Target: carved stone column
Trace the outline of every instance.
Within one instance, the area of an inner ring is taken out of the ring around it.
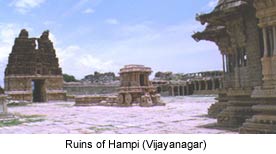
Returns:
[[[205,85],[205,90],[208,90],[208,80],[204,81]]]
[[[273,56],[276,56],[276,26],[273,26],[273,39],[274,37],[273,41],[274,47],[273,53]]]
[[[223,81],[221,80],[219,80],[219,89],[222,89],[223,87]]]
[[[268,52],[269,54],[268,47],[268,41],[270,40],[267,40],[267,28],[265,27],[261,30],[263,30],[263,34],[264,48],[264,55],[262,59],[261,58],[262,64],[262,69],[263,79],[264,81],[271,80],[272,76],[271,67],[271,57],[270,59]]]
[[[225,56],[226,55],[222,54],[222,58],[223,66],[223,71],[225,74]]]
[[[264,48],[264,57],[267,57],[268,55],[268,48],[267,44],[268,46],[267,41],[267,37],[266,28],[263,28],[262,30],[263,34]]]
[[[175,96],[174,91],[174,86],[171,86],[171,92],[172,96]]]

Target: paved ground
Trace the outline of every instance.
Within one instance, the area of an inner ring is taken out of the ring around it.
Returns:
[[[9,127],[0,127],[0,133],[5,133],[28,134],[34,133],[43,134],[57,134],[70,133],[74,134],[93,133],[136,133],[140,134],[149,133],[159,134],[174,133],[196,133],[194,134],[201,133],[234,133],[229,131],[203,128],[197,126],[213,123],[217,120],[205,117],[208,107],[215,102],[214,97],[168,97],[166,98],[162,98],[167,104],[166,106],[146,108],[136,107],[121,108],[117,107],[75,107],[73,102],[62,102],[50,103],[34,104],[26,106],[16,107],[10,107],[9,112],[17,114],[32,116],[30,115],[40,115],[43,120],[39,120],[38,122],[31,122]]]

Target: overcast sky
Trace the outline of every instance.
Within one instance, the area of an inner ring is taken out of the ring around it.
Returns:
[[[93,73],[95,71],[104,72],[111,71],[118,73],[119,69],[127,64],[143,64],[147,66],[152,67],[154,71],[170,71],[183,73],[221,69],[221,57],[217,48],[214,43],[204,41],[197,43],[190,36],[195,32],[204,28],[199,22],[195,21],[195,17],[196,13],[210,12],[218,0],[0,0],[0,85],[4,86],[2,82],[7,61],[10,52],[15,38],[23,27],[29,31],[29,37],[39,37],[44,30],[49,29],[51,33],[50,36],[54,44],[59,61],[64,73],[75,75],[79,79],[85,75]]]

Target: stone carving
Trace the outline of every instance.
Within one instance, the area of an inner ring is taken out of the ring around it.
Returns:
[[[118,103],[123,106],[129,106],[133,104],[137,104],[144,107],[160,105],[164,105],[165,104],[160,101],[160,95],[157,95],[156,89],[149,80],[149,76],[152,72],[151,68],[143,66],[144,65],[127,65],[119,71],[121,84],[119,90],[119,101]]]
[[[208,27],[202,32],[198,32],[192,36],[197,40],[207,40],[215,42],[219,47],[222,54],[224,75],[223,82],[224,88],[218,98],[219,101],[210,107],[209,112],[210,116],[217,117],[219,125],[229,127],[237,127],[241,126],[243,122],[254,114],[252,106],[257,104],[259,102],[251,98],[252,89],[262,83],[261,78],[261,63],[260,59],[261,55],[259,51],[260,47],[259,34],[255,13],[256,13],[251,0],[220,0],[214,11],[208,14],[204,14],[197,16],[197,20],[204,24],[207,23]]]
[[[261,48],[263,55],[261,59],[262,63],[262,67],[263,83],[260,85],[255,87],[252,93],[252,97],[258,100],[258,104],[253,106],[252,108],[255,113],[251,118],[246,120],[246,121],[242,126],[239,133],[271,133],[276,134],[276,89],[275,85],[276,73],[276,57],[275,53],[276,49],[276,14],[275,10],[276,6],[276,0],[254,0],[254,4],[257,11],[256,15],[259,19],[259,26],[262,30],[262,35],[260,36],[263,41],[263,48]]]
[[[28,30],[23,29],[15,40],[15,43],[10,54],[7,66],[5,70],[5,91],[12,99],[17,100],[31,101],[38,102],[42,102],[54,100],[66,100],[66,95],[63,89],[63,82],[62,71],[58,63],[58,58],[56,57],[55,50],[53,44],[49,38],[49,31],[44,31],[40,38],[28,38]]]
[[[151,68],[140,65],[126,65],[124,68],[120,69],[120,86],[117,92],[117,96],[108,96],[104,95],[100,96],[94,96],[90,95],[82,96],[78,96],[74,99],[76,99],[76,106],[89,106],[93,105],[108,106],[124,106],[122,107],[137,105],[144,107],[156,106],[165,105],[160,99],[160,95],[156,93],[156,89],[149,80],[149,76],[152,72]]]

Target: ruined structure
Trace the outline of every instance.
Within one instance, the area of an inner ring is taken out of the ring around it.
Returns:
[[[49,31],[44,31],[40,38],[29,38],[28,32],[24,28],[15,40],[15,42],[9,57],[8,63],[5,72],[5,92],[14,100],[19,100],[37,102],[44,102],[58,100],[66,100],[66,94],[63,90],[63,80],[62,71],[58,63],[58,58],[56,57],[55,50],[53,44],[49,38]]]
[[[253,117],[245,122],[240,130],[240,133],[276,133],[276,72],[276,0],[254,0],[254,5],[257,11],[256,16],[258,17],[259,21],[258,25],[261,30],[260,38],[263,45],[261,49],[262,55],[261,62],[262,60],[262,70],[263,80],[262,84],[256,87],[255,88],[251,96],[259,101],[258,105],[253,105],[253,110],[255,113]]]
[[[140,65],[126,65],[124,68],[120,69],[120,85],[118,89],[117,94],[113,96],[99,95],[90,95],[76,96],[75,100],[76,102],[75,106],[89,106],[93,105],[108,106],[126,106],[139,105],[143,107],[147,107],[161,105],[166,105],[161,102],[159,93],[157,95],[156,89],[149,80],[149,76],[152,72],[151,68]]]
[[[218,118],[218,124],[222,126],[239,127],[247,119],[251,117],[254,113],[251,106],[258,104],[258,100],[251,98],[251,93],[255,86],[261,85],[262,81],[262,72],[260,59],[263,54],[259,51],[262,47],[262,40],[259,39],[260,31],[257,25],[258,21],[255,15],[256,13],[255,9],[253,5],[253,0],[219,0],[218,4],[212,12],[207,14],[198,15],[197,18],[202,24],[208,23],[206,29],[202,32],[197,33],[192,36],[197,40],[206,40],[215,42],[218,46],[222,55],[224,75],[223,81],[224,89],[220,94],[219,101],[210,108],[209,113],[211,113]]]
[[[152,81],[153,85],[157,87],[157,92],[161,94],[163,96],[177,96],[196,95],[200,95],[217,94],[222,87],[222,72],[220,71],[209,71],[207,72],[201,72],[184,74],[180,74],[164,73],[160,72],[156,73],[155,79]]]
[[[67,83],[64,83],[64,89],[67,93],[67,97],[69,95],[76,95],[74,96],[81,95],[90,95],[107,94],[113,94],[117,93],[117,89],[119,88],[120,82],[113,82],[105,84],[95,84],[83,82],[71,82]]]
[[[160,95],[156,93],[156,89],[155,88],[152,84],[149,79],[149,76],[152,72],[151,68],[143,66],[144,65],[126,65],[124,68],[120,69],[120,78],[121,84],[119,90],[119,97],[118,95],[119,100],[119,104],[126,106],[128,106],[136,103],[140,105],[141,106],[149,106],[158,105],[162,104],[160,100]]]

